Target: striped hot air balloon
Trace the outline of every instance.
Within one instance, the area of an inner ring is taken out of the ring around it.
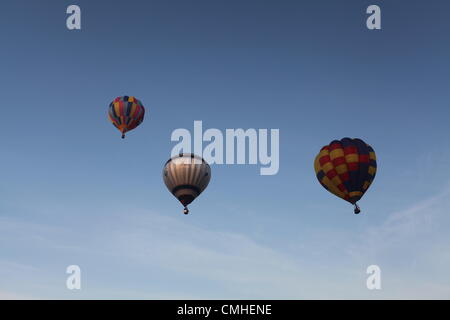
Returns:
[[[334,140],[328,145],[323,147],[315,159],[314,166],[317,178],[323,187],[335,195],[351,203],[355,206],[354,213],[358,214],[360,209],[357,203],[368,189],[375,177],[377,168],[376,157],[375,153],[372,147],[360,139],[343,138],[342,140]]]
[[[120,96],[115,99],[109,106],[109,110],[108,115],[109,119],[112,123],[122,134],[122,138],[125,138],[125,133],[132,130],[138,126],[143,122],[145,111],[144,107],[139,100],[132,96]]]
[[[209,183],[211,176],[211,171],[210,167],[203,158],[190,153],[185,154],[181,154],[168,160],[163,170],[163,180],[168,189],[181,203],[184,207],[184,213],[187,214],[189,213],[187,206],[205,190]]]

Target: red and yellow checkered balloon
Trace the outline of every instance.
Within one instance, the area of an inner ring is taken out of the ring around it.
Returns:
[[[342,140],[334,140],[328,145],[323,147],[315,159],[314,166],[317,178],[323,187],[337,196],[355,205],[355,213],[359,213],[360,209],[356,203],[365,193],[375,178],[377,168],[376,157],[375,153],[372,147],[360,139],[343,138]]]

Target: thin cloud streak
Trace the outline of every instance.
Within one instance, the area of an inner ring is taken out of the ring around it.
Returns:
[[[14,289],[12,277],[17,281],[34,283],[33,295],[40,297],[71,298],[64,286],[63,266],[90,258],[89,266],[96,265],[105,266],[111,272],[125,275],[131,279],[142,278],[142,285],[135,289],[123,288],[127,280],[109,283],[90,275],[88,287],[75,298],[159,298],[254,298],[293,299],[316,298],[320,299],[329,298],[446,298],[450,297],[450,285],[441,279],[449,268],[450,257],[443,248],[450,248],[450,240],[435,230],[448,225],[448,205],[446,200],[450,194],[450,188],[446,188],[441,194],[417,203],[407,209],[392,213],[379,227],[370,227],[360,233],[365,235],[356,246],[353,235],[339,234],[334,245],[320,249],[334,250],[338,247],[342,248],[342,259],[336,259],[336,252],[329,252],[330,261],[314,261],[313,246],[308,246],[307,238],[295,256],[260,243],[244,234],[206,229],[177,218],[135,210],[136,214],[113,214],[93,220],[89,226],[48,226],[11,218],[3,218],[0,229],[3,243],[12,233],[6,230],[15,230],[14,238],[19,240],[19,250],[35,250],[43,255],[58,255],[63,257],[56,262],[45,265],[43,256],[36,267],[22,255],[15,261],[10,260],[0,262],[0,277],[9,276],[9,289]],[[375,292],[365,289],[365,268],[371,264],[378,264],[382,268],[383,290]],[[165,287],[173,278],[190,279],[185,283],[180,283],[180,288]],[[10,267],[15,265],[25,266],[15,274]],[[434,261],[442,264],[440,268],[431,267]],[[3,297],[14,296],[4,289]],[[36,274],[41,279],[36,284]],[[158,286],[151,285],[156,279]]]

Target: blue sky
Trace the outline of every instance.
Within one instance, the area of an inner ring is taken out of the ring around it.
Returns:
[[[450,266],[449,205],[446,201],[450,195],[449,148],[450,54],[448,10],[450,6],[446,1],[198,1],[15,1],[4,2],[1,14],[0,86],[2,94],[2,114],[0,195],[0,298],[77,299],[108,298],[285,298],[294,299],[317,298],[450,298]],[[203,120],[203,128],[276,128],[280,130],[280,172],[274,176],[259,176],[259,166],[212,166],[212,179],[207,190],[191,206],[191,215],[183,216],[181,206],[165,188],[160,174],[174,144],[169,137],[175,128],[193,129],[193,120]],[[360,203],[363,213],[355,217],[350,205],[326,192],[316,180],[312,160],[323,145],[346,136],[363,138],[377,151],[379,169],[374,183]],[[145,122],[123,140],[107,119],[107,105],[118,95],[134,95],[142,101],[147,110]],[[77,3],[82,9],[82,31],[68,31],[65,25],[66,7]],[[382,11],[382,31],[369,31],[365,26],[367,6],[378,3]],[[74,263],[82,269],[82,291],[67,291],[65,268]],[[382,291],[366,290],[366,268],[375,263],[382,269]]]

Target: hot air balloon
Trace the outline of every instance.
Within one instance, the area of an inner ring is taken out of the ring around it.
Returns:
[[[144,118],[145,110],[143,104],[139,100],[132,96],[120,96],[115,99],[109,106],[109,110],[108,115],[109,119],[112,123],[122,134],[122,139],[125,138],[125,133],[135,128],[141,124]]]
[[[187,206],[203,192],[207,187],[211,177],[211,169],[204,159],[196,155],[189,153],[184,154],[182,152],[180,155],[173,157],[167,161],[163,170],[163,180],[168,189],[181,203],[184,207],[184,215],[189,213]]]
[[[335,195],[349,202],[354,205],[354,214],[360,213],[360,209],[357,203],[368,189],[375,177],[377,168],[376,157],[375,153],[372,147],[360,139],[343,138],[342,140],[334,140],[328,145],[323,147],[315,159],[314,166],[317,178],[323,187]]]

